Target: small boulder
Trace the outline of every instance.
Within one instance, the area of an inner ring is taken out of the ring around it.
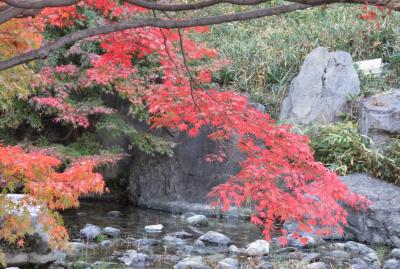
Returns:
[[[120,218],[123,214],[119,211],[111,211],[107,212],[106,216],[108,217],[115,218]]]
[[[318,261],[318,260],[321,256],[321,254],[320,253],[316,253],[312,252],[314,253],[309,253],[304,257],[302,258],[302,262],[307,264],[308,263],[312,263]]]
[[[164,227],[162,224],[156,224],[158,225],[153,225],[145,226],[145,228],[144,228],[146,232],[151,233],[158,233],[162,231]]]
[[[394,248],[391,252],[390,257],[397,259],[400,259],[400,249],[398,248]]]
[[[246,254],[249,256],[261,256],[265,255],[269,253],[269,249],[270,245],[268,241],[264,240],[257,240],[251,243],[250,243],[246,250]]]
[[[387,269],[399,269],[400,267],[400,261],[395,259],[391,259],[387,260],[384,264],[384,268]]]
[[[201,248],[205,247],[205,243],[202,241],[198,239],[194,242],[194,246],[197,247]]]
[[[105,248],[107,248],[111,247],[113,243],[112,242],[111,240],[104,240],[102,241],[101,241],[100,245]]]
[[[350,262],[351,266],[350,264],[350,269],[370,269],[369,265],[363,260],[359,258],[353,258]]]
[[[208,226],[208,218],[204,215],[196,215],[189,217],[184,221],[188,224],[194,226]]]
[[[218,268],[221,269],[237,269],[239,266],[239,264],[237,260],[232,258],[226,258],[218,262]]]
[[[200,239],[201,241],[213,244],[222,245],[228,245],[231,243],[231,239],[229,238],[225,235],[221,233],[213,231],[210,231],[205,234],[199,237],[199,241]]]
[[[205,264],[204,258],[200,256],[191,256],[180,261],[176,264],[175,264],[173,268],[176,269],[211,269],[211,267]]]
[[[238,247],[234,245],[230,245],[228,249],[228,252],[231,254],[236,255],[240,253],[240,251]]]
[[[123,262],[126,266],[139,267],[143,267],[151,263],[152,261],[151,255],[150,257],[149,255],[142,253],[138,253],[137,251],[133,250],[128,250],[127,252],[123,254],[124,255],[118,259]]]
[[[378,94],[363,100],[361,104],[360,123],[361,134],[368,136],[372,139],[377,146],[387,141],[392,136],[400,134],[400,89]]]
[[[316,262],[312,263],[306,266],[308,267],[305,268],[310,269],[328,269],[328,267],[325,263],[321,262]]]
[[[185,245],[186,242],[183,239],[175,237],[168,235],[166,236],[162,239],[165,244],[171,246],[178,246]]]
[[[103,229],[103,233],[112,238],[117,238],[120,234],[120,230],[116,228],[110,227],[106,227]]]
[[[101,234],[101,230],[98,226],[90,224],[86,224],[84,228],[80,230],[80,236],[85,239],[90,240],[95,240],[97,236],[98,236]]]
[[[349,241],[345,243],[345,250],[349,252],[350,252],[351,255],[356,256],[366,256],[371,253],[375,253],[376,254],[374,250],[366,246],[365,244],[359,243],[353,241]]]

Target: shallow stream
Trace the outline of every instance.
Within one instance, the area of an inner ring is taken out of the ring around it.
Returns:
[[[136,239],[151,238],[161,241],[164,236],[170,233],[181,231],[186,231],[194,236],[187,240],[187,246],[193,245],[194,241],[203,233],[210,231],[215,231],[220,232],[228,236],[237,247],[245,247],[248,243],[253,241],[262,237],[258,228],[245,220],[234,218],[209,218],[209,225],[205,227],[196,227],[188,226],[180,214],[175,214],[152,210],[136,208],[132,206],[113,203],[101,202],[83,202],[78,209],[70,210],[66,211],[63,215],[65,224],[68,227],[72,240],[79,241],[79,231],[87,224],[93,224],[101,228],[108,227],[114,227],[121,231],[120,237],[122,242],[126,239]],[[122,253],[130,249],[141,251],[140,246],[130,245],[123,243],[118,243],[109,248],[103,248],[99,247],[87,250],[82,256],[68,259],[70,261],[75,261],[79,260],[91,263],[98,261],[122,263],[118,259]],[[173,246],[169,247],[164,244],[159,244],[150,248],[145,248],[143,252],[156,256],[175,256],[180,249]],[[161,233],[148,233],[144,231],[145,225],[163,224],[164,228]],[[166,261],[150,266],[142,266],[145,268],[171,268],[174,263],[171,261]],[[111,211],[118,211],[123,214],[119,217],[109,216],[107,213]]]

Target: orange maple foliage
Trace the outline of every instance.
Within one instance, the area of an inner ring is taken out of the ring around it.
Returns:
[[[31,225],[29,207],[35,206],[40,209],[39,221],[50,236],[50,243],[53,247],[58,248],[62,247],[68,238],[67,232],[55,211],[56,210],[77,207],[79,203],[78,197],[83,194],[93,193],[102,193],[105,189],[104,182],[100,174],[93,172],[95,163],[90,160],[75,163],[70,167],[61,172],[57,170],[60,167],[61,163],[58,159],[36,152],[27,153],[17,146],[4,146],[0,145],[0,165],[1,185],[3,192],[0,196],[0,218],[3,219],[3,225],[0,230],[0,237],[12,243],[23,244],[24,235],[32,229]],[[21,201],[12,201],[7,195],[8,192],[12,192],[20,187],[26,195]]]

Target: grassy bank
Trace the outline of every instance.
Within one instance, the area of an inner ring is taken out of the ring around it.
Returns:
[[[333,50],[343,50],[351,53],[355,61],[381,57],[388,63],[400,53],[400,14],[393,14],[372,22],[363,21],[357,18],[357,14],[361,13],[360,6],[348,5],[333,5],[302,11],[294,12],[280,16],[265,18],[238,23],[230,23],[211,27],[210,33],[202,35],[200,38],[211,46],[218,48],[221,56],[231,59],[232,63],[224,71],[217,75],[217,79],[242,91],[250,93],[256,101],[266,104],[270,113],[276,117],[281,102],[289,87],[290,82],[296,74],[306,55],[313,49],[319,46],[327,47]],[[398,77],[394,73],[394,67],[389,65],[385,70],[385,74],[380,78],[362,77],[363,94],[369,94],[399,85]],[[210,15],[220,12],[227,12],[234,11],[225,6],[217,10],[208,11]]]

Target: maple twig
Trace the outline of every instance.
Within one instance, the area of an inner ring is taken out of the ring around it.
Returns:
[[[180,49],[183,61],[183,64],[187,74],[189,80],[189,84],[191,92],[191,97],[194,104],[196,108],[200,111],[202,111],[201,110],[196,101],[194,95],[194,87],[193,83],[194,79],[187,63],[186,55],[184,50],[182,33],[181,30],[181,28],[178,28],[178,32]],[[172,19],[164,10],[163,13],[167,18],[171,20]]]
[[[181,54],[182,54],[183,64],[187,73],[187,75],[189,79],[189,83],[191,95],[192,100],[196,108],[200,111],[202,111],[201,110],[197,103],[195,99],[194,92],[194,79],[190,70],[187,63],[186,55],[184,50],[182,33],[180,28],[178,28],[179,42]]]
[[[170,51],[168,47],[168,40],[163,30],[163,29],[159,28],[161,29],[159,29],[163,37],[163,42],[165,49],[166,52],[169,59],[174,65],[176,69],[177,74],[180,75],[178,67],[176,63],[171,55]],[[157,11],[153,10],[153,14],[154,18],[157,18],[156,12]],[[164,14],[167,16],[168,16],[165,12]]]

